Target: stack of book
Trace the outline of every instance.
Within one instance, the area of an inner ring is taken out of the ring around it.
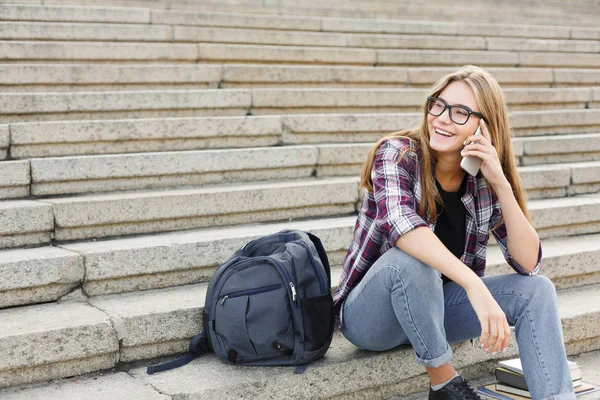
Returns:
[[[495,376],[498,382],[478,389],[480,393],[499,399],[531,399],[531,395],[529,391],[524,377],[520,358],[500,361],[498,366],[495,370]],[[573,382],[574,390],[577,395],[599,390],[597,386],[586,383],[582,381],[582,372],[578,364],[572,361],[568,361],[570,371]]]

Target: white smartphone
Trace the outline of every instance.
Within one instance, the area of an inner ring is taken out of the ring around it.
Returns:
[[[462,158],[460,165],[466,172],[473,176],[476,176],[480,168],[482,162],[481,158],[474,156],[467,156]],[[474,135],[482,135],[480,126],[479,125]]]

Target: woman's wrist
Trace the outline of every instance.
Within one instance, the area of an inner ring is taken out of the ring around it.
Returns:
[[[471,273],[466,274],[462,277],[460,282],[456,282],[466,291],[470,291],[474,289],[481,288],[481,286],[485,287],[485,285],[479,276],[478,276],[470,269]]]

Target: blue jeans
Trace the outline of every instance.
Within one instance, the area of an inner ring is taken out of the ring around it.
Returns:
[[[443,284],[440,272],[406,253],[397,247],[392,247],[374,263],[357,286],[352,289],[343,306],[343,327],[341,331],[348,340],[361,349],[373,351],[384,351],[402,344],[412,345],[418,363],[431,367],[438,367],[450,361],[453,355],[449,344],[479,337],[482,333],[479,320],[470,303],[464,289],[454,282]],[[516,338],[527,384],[534,399],[570,400],[575,399],[571,377],[568,367],[555,287],[547,277],[539,275],[529,276],[514,273],[481,278],[505,314],[509,325],[515,327]]]

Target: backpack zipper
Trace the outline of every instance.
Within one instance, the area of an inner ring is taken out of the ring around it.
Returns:
[[[275,284],[277,285],[264,286],[266,287],[245,290],[231,293],[222,297],[222,299],[220,303],[222,306],[226,300],[226,299],[231,298],[239,297],[245,295],[252,295],[272,291],[284,286],[283,284]]]
[[[265,256],[263,257],[259,257],[259,258],[271,260],[273,262],[277,265],[287,281],[290,288],[290,290],[292,294],[292,300],[296,307],[299,308],[300,306],[298,302],[297,296],[297,292],[296,292],[294,283],[291,277],[283,265],[276,259],[273,257]]]
[[[296,289],[293,281],[289,274],[285,268],[279,261],[272,257],[266,256],[257,256],[255,257],[248,258],[242,263],[250,262],[257,259],[268,260],[277,266],[280,270],[282,274],[290,289],[290,294],[289,295],[293,303],[298,309],[300,306],[298,302]],[[219,285],[221,277],[219,279],[215,284],[213,290],[219,289]],[[212,309],[212,315],[215,315],[216,309],[218,302],[216,302]]]

